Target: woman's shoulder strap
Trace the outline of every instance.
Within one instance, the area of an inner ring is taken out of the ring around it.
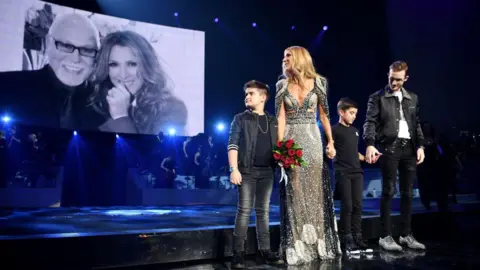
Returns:
[[[315,84],[314,91],[320,94],[326,95],[327,93],[328,86],[328,82],[326,78],[319,76],[315,78]]]
[[[278,93],[280,91],[286,90],[285,89],[287,85],[287,80],[285,79],[279,79],[281,80],[277,81],[276,86],[276,92]]]

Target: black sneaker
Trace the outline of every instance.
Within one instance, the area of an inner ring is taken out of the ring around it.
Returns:
[[[284,262],[280,255],[277,253],[273,252],[269,250],[259,250],[259,258],[261,261],[261,263],[265,263],[271,265],[280,265],[284,264]]]
[[[343,247],[344,251],[347,255],[354,254],[360,254],[360,251],[355,242],[351,234],[348,234],[343,237]]]
[[[245,252],[235,252],[232,258],[231,265],[231,269],[243,269],[245,268],[244,253]]]
[[[362,234],[360,233],[358,233],[354,235],[354,241],[356,245],[361,251],[361,252],[368,253],[372,253],[373,251],[373,249],[369,248],[367,243],[362,239]]]

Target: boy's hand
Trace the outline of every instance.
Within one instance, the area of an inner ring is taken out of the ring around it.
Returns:
[[[238,169],[235,169],[235,170],[231,172],[230,177],[230,182],[235,185],[241,185],[242,181],[242,177]]]

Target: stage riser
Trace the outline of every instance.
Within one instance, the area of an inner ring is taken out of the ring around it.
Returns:
[[[119,199],[122,205],[127,205],[136,206],[140,205],[149,206],[211,204],[236,205],[238,200],[236,188],[229,184],[228,176],[223,176],[221,181],[222,185],[218,185],[218,182],[214,176],[210,182],[210,188],[206,189],[194,189],[192,183],[188,184],[184,189],[158,189],[150,187],[147,182],[136,169],[130,168],[125,176],[127,180],[125,182],[119,177],[115,182],[116,188],[124,190],[125,198]],[[83,204],[78,204],[70,205],[61,200],[64,198],[82,198],[75,192],[80,192],[81,188],[67,188],[62,185],[71,185],[73,180],[65,174],[65,167],[57,167],[58,171],[55,186],[51,188],[47,188],[43,186],[44,182],[40,176],[37,188],[20,187],[13,183],[8,189],[0,189],[0,207],[24,207],[28,208],[43,207],[76,206],[99,205],[118,205],[113,202],[103,202],[97,205],[95,200],[83,197]],[[371,194],[374,189],[377,197],[381,195],[380,173],[378,169],[366,169],[364,179],[364,195]],[[278,182],[272,193],[271,204],[279,204],[279,195]],[[184,176],[178,176],[177,182],[184,182]],[[107,187],[106,193],[112,191]],[[97,186],[92,189],[97,191]],[[195,180],[187,180],[191,182]]]
[[[217,189],[195,190],[157,189],[148,189],[142,192],[137,192],[131,191],[128,195],[128,205],[136,206],[140,205],[149,206],[190,205],[206,205],[211,204],[232,205],[236,205],[238,200],[236,190],[225,190]],[[61,206],[61,186],[54,188],[34,188],[0,189],[0,207],[19,208],[38,208],[57,207]],[[363,198],[363,209],[379,209],[380,205],[380,194],[375,198]],[[271,199],[271,205],[279,205],[279,189],[273,189]],[[400,197],[394,197],[392,201],[392,210],[399,210],[400,204]],[[340,201],[336,200],[335,205],[338,209],[340,206]],[[414,202],[419,202],[421,198],[415,197]],[[473,196],[471,195],[458,195],[458,197],[463,196]]]
[[[231,256],[232,250],[232,236],[233,228],[196,231],[189,231],[155,234],[145,236],[135,235],[125,235],[67,238],[22,240],[8,240],[0,241],[0,251],[2,251],[3,263],[11,263],[16,266],[31,265],[39,265],[52,267],[69,266],[94,266],[98,268],[125,265],[135,265],[157,263],[165,263],[211,259],[216,259]],[[467,213],[457,214],[454,219],[448,219],[435,213],[414,215],[412,225],[416,236],[420,239],[432,239],[448,237],[448,233],[454,234],[466,229],[458,224],[468,224],[470,229],[480,225],[471,222]],[[377,239],[380,235],[380,226],[379,217],[362,219],[362,226],[365,239]],[[246,248],[246,254],[255,254],[256,248],[255,227],[249,227]],[[271,228],[271,245],[275,250],[279,245],[279,226],[274,224]],[[401,228],[399,215],[392,218],[392,231],[393,235],[399,235]],[[454,220],[447,223],[446,220]]]

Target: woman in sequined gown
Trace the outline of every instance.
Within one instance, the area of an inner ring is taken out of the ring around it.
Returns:
[[[317,110],[327,140],[326,153],[329,158],[333,158],[335,153],[329,120],[327,97],[327,80],[316,73],[309,52],[302,47],[295,46],[285,49],[283,64],[283,74],[285,78],[277,82],[276,87],[275,107],[278,124],[279,139],[293,139],[303,150],[303,159],[307,162],[305,166],[287,170],[288,180],[281,183],[281,209],[282,213],[281,232],[281,250],[289,265],[296,265],[306,263],[318,259],[332,259],[341,254],[334,211],[333,196],[328,171],[328,167],[324,161],[324,154],[321,134],[316,122]]]

